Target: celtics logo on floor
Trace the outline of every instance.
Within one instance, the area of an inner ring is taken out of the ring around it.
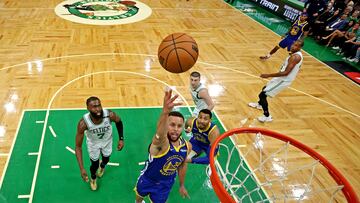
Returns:
[[[55,9],[56,14],[60,17],[70,21],[84,24],[101,25],[112,25],[132,23],[140,21],[145,19],[151,15],[152,11],[150,7],[143,3],[134,0],[130,1],[112,0],[67,0],[57,5]]]

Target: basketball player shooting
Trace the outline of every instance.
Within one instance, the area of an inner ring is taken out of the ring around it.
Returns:
[[[180,196],[190,198],[184,184],[187,167],[187,163],[185,161],[189,151],[191,151],[191,144],[182,138],[181,135],[184,125],[184,117],[180,112],[172,111],[173,107],[182,104],[180,103],[174,103],[178,96],[171,97],[172,93],[171,89],[165,92],[162,112],[158,121],[157,126],[156,134],[155,134],[149,147],[149,158],[146,162],[144,169],[141,172],[134,190],[136,194],[136,203],[142,203],[145,196],[149,196],[151,202],[160,203],[165,203],[167,199],[175,180],[177,172],[179,175],[180,190],[179,188]]]
[[[254,102],[247,104],[251,107],[261,110],[262,108],[264,115],[257,118],[261,122],[271,122],[273,119],[269,112],[268,107],[267,96],[273,97],[281,91],[289,86],[296,77],[300,69],[303,59],[302,53],[300,51],[304,44],[303,40],[296,40],[292,45],[290,51],[290,55],[285,60],[278,73],[264,74],[259,75],[262,78],[266,78],[273,77],[262,90],[259,95],[259,102]]]
[[[86,171],[83,166],[82,145],[85,133],[86,139],[87,148],[89,155],[91,163],[90,170],[91,177],[90,186],[93,191],[97,189],[96,177],[102,177],[104,173],[105,167],[109,161],[112,150],[112,142],[113,142],[111,122],[115,122],[117,130],[119,135],[119,139],[117,149],[121,151],[124,145],[123,128],[123,124],[119,116],[115,113],[109,110],[102,108],[101,103],[99,98],[95,97],[89,97],[86,102],[87,106],[88,113],[84,115],[82,119],[78,122],[76,137],[76,157],[80,168],[81,176],[85,182],[89,182],[89,179]],[[102,161],[99,169],[99,161],[100,153],[102,157]]]

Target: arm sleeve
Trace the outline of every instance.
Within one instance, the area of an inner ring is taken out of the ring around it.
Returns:
[[[119,138],[120,140],[124,140],[123,133],[123,124],[121,120],[119,122],[115,122],[117,130],[118,130]]]

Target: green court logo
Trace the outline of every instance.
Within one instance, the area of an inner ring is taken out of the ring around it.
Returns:
[[[86,24],[99,25],[112,25],[132,23],[140,21],[145,19],[151,15],[152,11],[150,7],[143,3],[134,0],[130,1],[112,0],[69,0],[63,2],[56,6],[55,11],[58,16],[67,20],[74,22]]]

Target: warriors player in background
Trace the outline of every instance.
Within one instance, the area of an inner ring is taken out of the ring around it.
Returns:
[[[308,17],[306,13],[302,13],[298,20],[295,21],[292,26],[279,43],[279,44],[272,49],[269,54],[260,57],[260,59],[265,60],[270,58],[280,47],[283,48],[287,48],[287,51],[290,51],[292,44],[296,41],[300,39],[302,40],[308,35],[309,29],[308,23],[307,20]]]
[[[220,135],[219,130],[215,123],[211,122],[212,114],[210,110],[206,109],[202,109],[199,113],[198,118],[192,118],[188,119],[185,125],[186,132],[189,133],[191,132],[192,136],[190,140],[191,146],[192,144],[192,149],[188,156],[186,161],[190,163],[198,164],[202,164],[209,165],[210,152],[211,146]],[[206,156],[198,157],[205,151]]]
[[[90,170],[91,177],[90,181],[90,186],[92,190],[97,190],[96,177],[101,177],[103,176],[106,164],[109,162],[110,156],[112,152],[112,145],[113,139],[111,122],[115,122],[117,130],[119,135],[119,139],[117,147],[117,150],[121,150],[124,145],[123,128],[123,124],[119,117],[113,112],[109,110],[102,108],[101,103],[99,98],[95,97],[89,97],[86,102],[88,113],[84,115],[82,119],[78,122],[76,137],[76,157],[80,168],[81,176],[84,181],[89,182],[89,179],[86,171],[83,166],[82,145],[85,133],[86,137],[86,143],[91,163]],[[99,169],[99,163],[100,153],[102,157],[102,161]]]
[[[192,72],[190,75],[190,82],[191,86],[190,89],[193,100],[196,106],[193,112],[193,117],[197,117],[200,111],[200,110],[205,109],[212,111],[214,107],[214,103],[211,98],[208,92],[208,89],[201,83],[200,82],[200,78],[201,76],[199,72]]]

